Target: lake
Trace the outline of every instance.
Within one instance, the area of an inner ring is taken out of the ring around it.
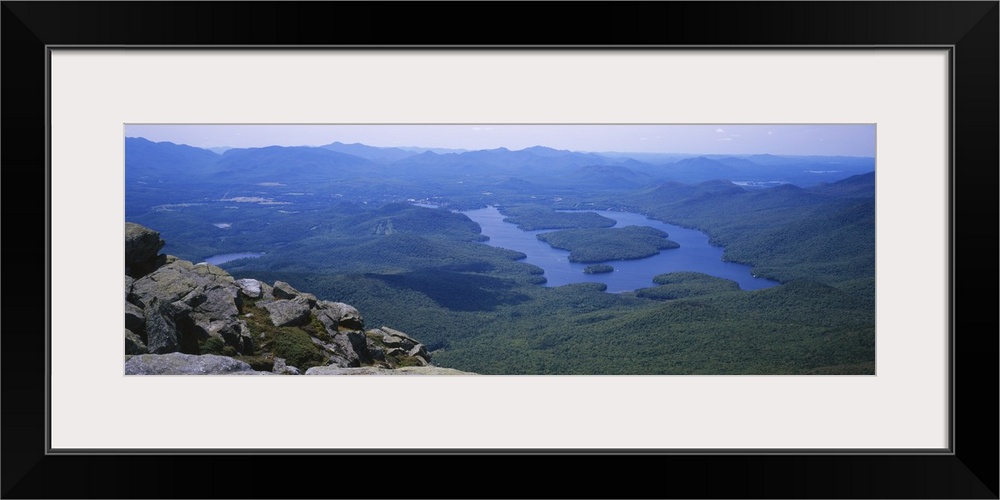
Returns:
[[[261,253],[255,253],[245,252],[243,253],[231,253],[214,255],[203,259],[203,262],[218,266],[223,263],[239,259],[248,258],[258,258],[265,254]]]
[[[668,238],[680,244],[680,248],[661,251],[658,255],[640,259],[611,261],[605,262],[615,268],[614,272],[598,274],[584,274],[583,269],[592,263],[570,263],[568,251],[556,249],[537,239],[535,235],[554,230],[523,231],[513,224],[502,221],[504,217],[495,206],[482,209],[461,212],[480,225],[483,234],[490,237],[489,245],[518,251],[528,255],[524,261],[544,269],[547,280],[546,286],[559,286],[571,283],[588,282],[599,282],[608,285],[608,292],[617,293],[655,286],[652,278],[659,274],[683,271],[694,271],[734,281],[744,290],[753,290],[777,286],[778,282],[753,276],[748,265],[722,261],[723,248],[709,244],[707,235],[697,230],[685,228],[650,219],[640,214],[609,211],[592,211],[617,222],[614,227],[622,227],[631,225],[652,227],[667,232]]]

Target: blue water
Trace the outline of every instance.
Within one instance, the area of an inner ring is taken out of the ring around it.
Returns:
[[[204,261],[210,264],[217,265],[234,260],[246,258],[258,258],[265,254],[261,253],[252,253],[246,252],[244,253],[234,253],[213,255],[204,259]]]
[[[490,237],[489,245],[518,251],[527,255],[525,262],[541,267],[547,280],[546,286],[559,286],[571,283],[590,282],[606,283],[608,292],[618,293],[654,286],[653,277],[659,274],[683,271],[694,271],[735,281],[744,290],[753,290],[777,286],[778,282],[753,276],[748,265],[722,261],[723,248],[710,245],[706,234],[696,230],[684,228],[650,219],[641,214],[606,211],[593,211],[616,222],[616,227],[634,225],[649,226],[667,232],[668,238],[680,244],[680,248],[663,250],[657,255],[641,259],[610,261],[604,263],[615,267],[615,272],[598,274],[584,274],[583,269],[593,263],[573,263],[568,260],[569,251],[556,249],[537,239],[535,235],[553,230],[524,231],[511,223],[503,222],[504,216],[493,206],[487,208],[462,212],[480,225],[483,234]]]

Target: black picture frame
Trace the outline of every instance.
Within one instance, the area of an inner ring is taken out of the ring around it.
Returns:
[[[550,11],[534,3],[145,2],[6,2],[2,2],[3,146],[0,161],[5,168],[7,238],[2,256],[38,279],[6,283],[2,345],[2,494],[4,498],[208,498],[403,497],[808,498],[998,498],[997,317],[991,305],[997,289],[985,269],[996,261],[998,161],[998,28],[999,2],[674,2],[556,3]],[[47,454],[46,328],[49,314],[46,283],[50,280],[47,185],[47,47],[162,46],[414,46],[532,46],[651,47],[678,46],[891,47],[951,46],[953,152],[951,178],[952,453],[939,454],[669,454],[663,455],[543,453],[421,453],[408,456],[291,454],[265,457],[248,454]],[[295,478],[272,466],[279,460],[298,471]],[[572,9],[572,16],[548,14]]]

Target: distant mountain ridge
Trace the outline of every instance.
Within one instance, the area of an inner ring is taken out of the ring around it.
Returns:
[[[832,183],[822,183],[814,187],[813,190],[819,192],[838,196],[871,198],[875,197],[876,182],[875,171],[870,173],[857,175]]]
[[[125,160],[126,174],[133,180],[144,178],[156,178],[166,175],[176,175],[180,172],[190,175],[200,175],[209,171],[220,158],[219,154],[205,149],[169,142],[153,142],[141,137],[136,138],[128,137],[125,140]]]
[[[815,156],[738,155],[705,155],[690,157],[636,153],[633,158],[624,153],[609,155],[561,150],[539,145],[517,150],[505,148],[440,153],[431,148],[374,147],[359,143],[347,144],[335,142],[320,147],[298,146],[272,146],[257,148],[236,148],[214,147],[214,151],[166,142],[155,143],[142,138],[126,138],[126,182],[177,182],[179,173],[188,179],[223,182],[300,182],[309,184],[350,181],[359,186],[371,186],[373,182],[386,183],[393,179],[410,183],[441,183],[454,185],[459,176],[468,177],[479,190],[515,178],[542,188],[590,183],[596,187],[618,186],[635,188],[667,181],[695,183],[716,179],[746,182],[748,186],[790,183],[803,187],[835,182],[851,176],[874,171],[874,158]],[[667,158],[681,158],[670,162],[661,162]]]
[[[357,156],[321,148],[270,146],[264,148],[232,149],[225,152],[215,166],[215,175],[238,176],[247,180],[269,181],[302,180],[333,176],[352,175],[372,169],[377,163]]]
[[[418,154],[417,152],[391,147],[374,147],[365,145],[360,143],[346,144],[339,142],[333,142],[333,143],[318,147],[333,151],[352,155],[378,162],[390,162],[400,160]]]

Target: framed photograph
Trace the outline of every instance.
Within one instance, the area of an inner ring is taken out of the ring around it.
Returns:
[[[997,178],[998,2],[580,4],[578,14],[590,20],[628,19],[628,35],[580,37],[571,44],[521,43],[490,28],[466,32],[438,15],[477,17],[476,4],[152,3],[3,2],[7,186],[44,185],[44,208],[8,208],[8,214],[44,214],[44,249],[21,252],[22,235],[5,248],[46,270],[38,293],[9,295],[8,310],[44,312],[44,332],[4,336],[4,496],[298,497],[310,494],[296,481],[221,480],[254,470],[256,459],[291,459],[306,476],[357,464],[382,467],[399,455],[414,478],[440,477],[442,469],[487,455],[526,478],[490,491],[499,496],[864,497],[998,498],[996,431],[997,408],[995,315],[956,300],[984,293],[975,278],[956,279],[973,248],[994,248],[994,219]],[[495,306],[539,302],[530,279],[559,272],[530,262],[506,269],[497,249],[468,235],[460,223],[470,217],[487,237],[503,215],[571,260],[570,270],[591,283],[547,300],[548,323],[530,321],[531,309]],[[660,272],[649,287],[600,281],[622,261],[696,246],[682,235],[699,228],[756,266],[729,280],[702,268]],[[480,375],[413,377],[197,377],[151,366],[165,355],[218,354],[232,371],[263,372],[317,371],[458,369]],[[209,297],[165,300],[146,277],[167,267],[204,277],[238,253],[224,268],[240,281],[232,323],[220,321]],[[140,222],[178,240],[149,270],[122,245],[123,222]],[[547,478],[542,457],[564,461],[593,480],[525,495],[523,480]],[[666,229],[613,228],[603,221],[629,210],[674,217]],[[313,258],[308,262],[267,259],[280,249],[381,262],[347,269]],[[633,466],[675,472],[631,487],[598,471]],[[519,21],[526,35],[546,30],[518,4],[506,4],[493,20]],[[334,180],[277,174],[329,161],[346,173]],[[431,173],[472,156],[488,167],[457,180]],[[330,496],[386,496],[369,481],[333,491]],[[741,213],[775,226],[739,240]],[[558,159],[566,169],[539,174],[531,158]],[[123,261],[127,288],[124,372],[121,334]],[[456,486],[439,486],[431,496],[479,496]],[[141,480],[155,462],[174,471],[154,481]],[[207,158],[203,171],[171,171],[192,158]],[[723,204],[724,188],[759,196]],[[738,294],[767,278],[773,294]],[[656,179],[663,164],[691,178]],[[411,231],[444,235],[462,245],[415,237]],[[564,226],[565,219],[598,210],[585,224]],[[703,30],[683,21],[697,18],[722,19]],[[780,309],[799,320],[757,320]],[[342,298],[379,324],[362,324]],[[795,175],[777,167],[795,157]],[[809,221],[790,202],[811,206]],[[669,343],[673,357],[649,352]],[[246,36],[233,25],[262,27]],[[475,329],[475,343],[455,335]],[[444,263],[427,269],[418,256]],[[395,313],[368,312],[392,303]]]

